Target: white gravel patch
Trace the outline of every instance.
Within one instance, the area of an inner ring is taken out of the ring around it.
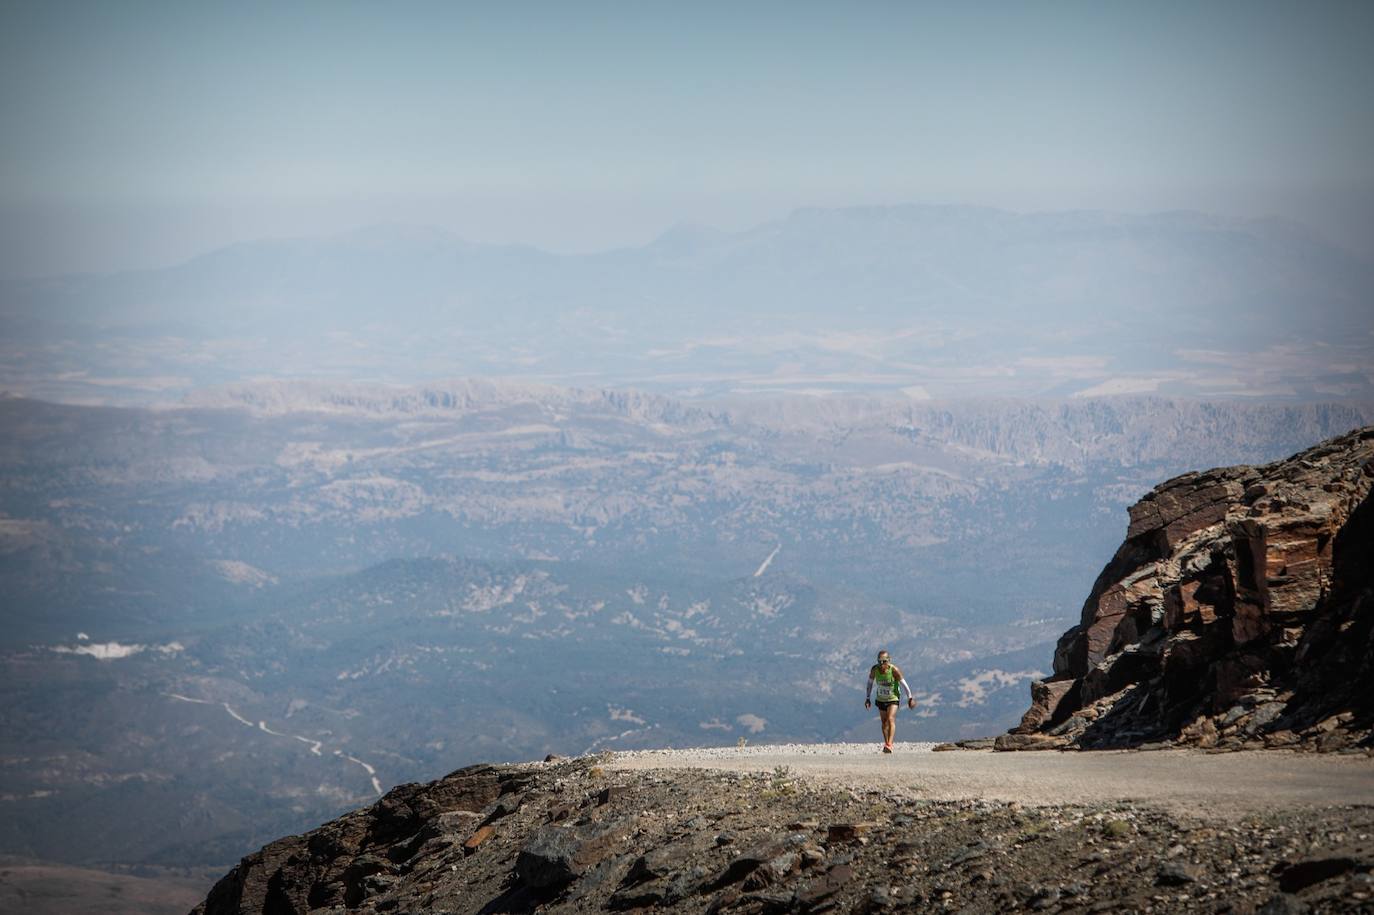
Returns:
[[[1374,803],[1374,760],[1365,755],[1303,754],[1277,750],[1211,754],[1196,750],[1061,752],[932,751],[934,743],[898,743],[893,754],[882,754],[880,741],[836,744],[782,744],[666,750],[617,751],[603,757],[608,769],[638,770],[690,768],[739,773],[766,773],[783,768],[798,777],[816,778],[850,788],[879,789],[932,800],[984,800],[1042,806],[1128,801],[1163,807],[1197,818],[1225,820],[1256,811]]]
[[[801,744],[796,743],[672,749],[620,750],[611,753],[614,761],[649,761],[660,760],[666,763],[675,761],[720,760],[744,760],[760,757],[771,757],[780,755],[810,757],[836,757],[881,755],[881,743],[875,741],[858,743]],[[894,754],[930,753],[937,744],[933,742],[899,742],[894,743]]]

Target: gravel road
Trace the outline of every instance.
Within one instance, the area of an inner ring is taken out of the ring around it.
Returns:
[[[1374,805],[1374,759],[1364,755],[1316,755],[1276,750],[1212,754],[1194,750],[1059,752],[932,751],[933,743],[898,743],[894,755],[881,754],[877,743],[864,743],[616,752],[606,764],[608,768],[633,769],[700,768],[747,772],[786,768],[796,775],[841,782],[850,787],[868,785],[932,800],[989,799],[1038,807],[1065,804],[1092,804],[1116,800],[1133,801],[1208,820],[1232,820],[1253,812],[1344,805]]]

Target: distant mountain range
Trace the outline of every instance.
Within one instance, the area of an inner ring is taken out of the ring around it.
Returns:
[[[167,269],[0,284],[0,319],[6,332],[0,387],[52,399],[167,400],[199,386],[264,377],[366,378],[407,383],[456,374],[506,375],[566,383],[637,387],[680,395],[905,389],[916,398],[1144,393],[1321,400],[1372,394],[1374,268],[1295,224],[1172,213],[1137,216],[1097,212],[1018,214],[983,208],[905,206],[802,211],[738,234],[679,226],[645,247],[565,257],[525,247],[475,245],[436,230],[380,226],[329,238],[272,240],[234,245]]]

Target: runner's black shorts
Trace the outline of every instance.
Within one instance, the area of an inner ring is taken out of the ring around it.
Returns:
[[[879,701],[875,703],[879,710],[883,710],[892,707],[898,706],[901,703],[897,700],[893,700],[891,701]]]

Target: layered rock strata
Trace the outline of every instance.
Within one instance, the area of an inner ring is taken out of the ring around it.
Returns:
[[[1017,727],[996,741],[999,749],[1134,746],[1162,742],[1226,748],[1297,747],[1327,751],[1370,745],[1374,721],[1374,426],[1355,431],[1271,465],[1230,467],[1188,474],[1163,483],[1131,507],[1127,538],[1096,580],[1077,625],[1060,637],[1050,678],[1032,684],[1032,704]]]

